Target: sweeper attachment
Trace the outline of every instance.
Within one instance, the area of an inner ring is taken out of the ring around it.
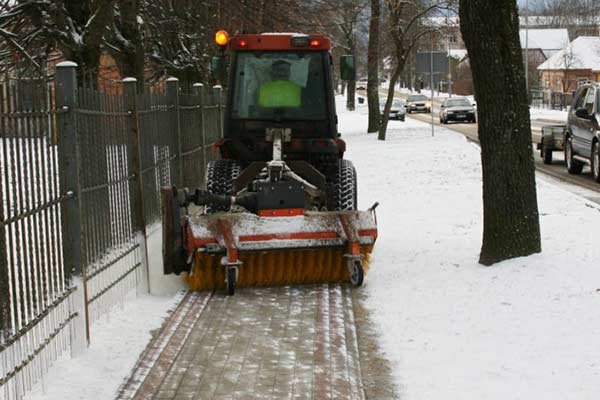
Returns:
[[[227,47],[231,52],[227,99],[223,121],[223,139],[215,145],[222,157],[206,165],[206,189],[164,188],[162,193],[163,251],[165,273],[185,273],[190,289],[197,290],[225,288],[232,295],[237,287],[246,287],[348,281],[360,287],[369,264],[369,256],[377,236],[375,205],[366,211],[357,211],[356,172],[351,162],[343,158],[346,146],[337,131],[329,39],[316,35],[280,34],[239,35],[229,39],[223,31],[216,36],[217,44]],[[224,79],[225,57],[215,57],[212,63],[214,79]],[[340,67],[343,79],[354,79],[353,58],[345,57]]]

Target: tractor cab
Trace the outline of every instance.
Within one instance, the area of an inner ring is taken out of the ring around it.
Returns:
[[[215,57],[212,64],[213,76],[222,82],[227,75],[227,100],[224,118],[224,140],[220,148],[223,158],[234,158],[246,162],[271,160],[272,145],[266,140],[265,131],[275,128],[289,129],[290,137],[284,148],[283,154],[286,159],[311,161],[319,153],[325,158],[340,159],[346,146],[338,137],[335,104],[330,40],[325,36],[285,33],[271,34],[265,33],[237,35],[223,40],[223,53],[228,50],[228,63],[224,62],[224,55]],[[353,60],[346,60],[343,72],[346,76],[353,74]],[[217,44],[221,35],[225,35],[221,30],[217,35]],[[229,72],[225,71],[225,64],[229,64]],[[310,162],[316,166],[317,162]]]

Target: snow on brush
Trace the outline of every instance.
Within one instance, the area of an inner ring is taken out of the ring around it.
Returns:
[[[374,250],[371,268],[365,282],[366,301],[379,332],[382,349],[392,364],[400,398],[404,400],[467,399],[577,399],[596,399],[600,397],[600,245],[600,210],[597,206],[538,175],[537,182],[543,252],[529,257],[514,259],[487,268],[477,263],[482,238],[482,205],[480,155],[479,148],[462,136],[444,128],[437,128],[433,139],[429,125],[407,118],[406,122],[391,121],[386,142],[378,141],[375,134],[366,134],[367,120],[366,109],[361,105],[352,113],[345,111],[341,100],[338,104],[341,131],[348,145],[347,157],[353,161],[357,169],[359,184],[359,205],[362,210],[378,200],[379,237]]]

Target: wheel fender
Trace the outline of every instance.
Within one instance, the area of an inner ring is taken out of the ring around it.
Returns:
[[[339,138],[336,138],[335,140],[338,148],[338,152],[340,156],[340,158],[343,158],[343,156],[346,150],[346,143],[343,139]]]

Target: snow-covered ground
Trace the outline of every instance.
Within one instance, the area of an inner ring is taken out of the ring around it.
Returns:
[[[382,348],[392,363],[401,398],[405,400],[466,399],[571,399],[575,400],[596,399],[600,394],[600,314],[597,310],[600,303],[600,246],[596,243],[600,230],[600,208],[580,195],[571,193],[553,180],[538,176],[538,191],[544,252],[538,255],[512,260],[490,267],[483,267],[477,263],[481,243],[482,217],[480,156],[478,147],[453,131],[438,127],[432,139],[429,125],[408,118],[406,122],[390,121],[387,142],[378,141],[375,134],[366,134],[367,114],[364,104],[351,113],[344,110],[342,98],[338,98],[340,130],[348,144],[347,157],[354,161],[358,171],[360,208],[365,208],[378,201],[379,238],[374,251],[372,267],[365,282],[367,305],[379,330]],[[166,293],[165,297],[144,295],[128,302],[121,308],[93,325],[92,345],[82,356],[61,358],[45,378],[45,388],[41,384],[26,400],[57,399],[111,399],[130,372],[140,354],[177,300],[173,294],[180,282],[170,281],[161,289],[153,275],[152,291]],[[159,244],[153,241],[150,247],[151,257],[155,262]]]
[[[557,110],[537,108],[531,107],[530,110],[531,119],[533,120],[538,119],[556,121],[561,121],[566,124],[567,117],[569,112],[565,110]]]
[[[379,238],[374,250],[372,267],[366,279],[367,303],[379,331],[383,350],[392,363],[401,398],[405,400],[468,399],[558,399],[597,399],[600,395],[600,314],[598,308],[600,301],[600,245],[600,207],[538,175],[537,180],[543,253],[486,267],[477,263],[482,237],[482,203],[479,147],[458,134],[440,127],[432,139],[429,125],[408,118],[406,122],[390,121],[387,142],[378,141],[375,135],[366,134],[366,110],[360,107],[351,114],[339,103],[340,130],[348,144],[347,157],[353,160],[358,171],[360,208],[365,208],[378,201]]]
[[[44,378],[24,400],[103,400],[114,399],[119,388],[129,376],[139,356],[150,341],[152,332],[160,328],[169,311],[174,308],[181,295],[156,296],[144,295],[135,298],[131,298],[115,310],[92,325],[91,346],[82,354],[72,358],[67,355],[57,360]]]

